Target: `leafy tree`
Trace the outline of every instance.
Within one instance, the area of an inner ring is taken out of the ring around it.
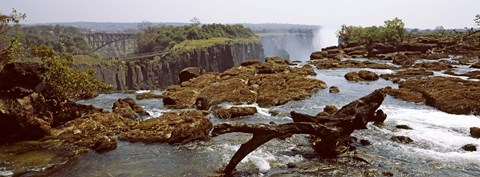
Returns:
[[[31,52],[32,56],[39,57],[42,63],[47,69],[43,76],[45,80],[46,85],[52,93],[58,96],[64,96],[69,98],[73,100],[77,100],[81,98],[90,97],[99,91],[108,91],[113,87],[110,85],[108,85],[99,81],[95,78],[95,73],[93,70],[83,71],[76,71],[71,68],[72,62],[72,56],[68,54],[60,54],[52,49],[45,45],[40,46],[31,48]]]
[[[21,34],[19,22],[27,17],[24,13],[20,13],[13,9],[11,14],[7,15],[0,13],[0,69],[5,64],[9,62],[22,56],[24,49],[21,42],[20,37],[21,39]]]
[[[474,20],[476,24],[480,26],[480,14],[476,15],[476,16]]]
[[[397,44],[404,41],[405,36],[405,26],[404,22],[400,19],[399,18],[395,18],[391,20],[386,20],[384,23],[384,29],[385,37],[385,41],[390,43]]]
[[[201,23],[199,18],[195,17],[193,17],[190,21],[193,25],[198,27]]]

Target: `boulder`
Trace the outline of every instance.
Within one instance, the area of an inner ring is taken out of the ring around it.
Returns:
[[[8,90],[14,87],[19,87],[32,90],[36,90],[34,88],[42,82],[42,74],[47,70],[40,63],[28,62],[13,62],[15,63],[10,63],[4,66],[0,73],[1,82],[0,83],[0,90]]]
[[[335,94],[340,92],[339,88],[335,86],[331,86],[329,89],[329,93],[334,93]]]
[[[197,67],[187,67],[180,71],[179,75],[180,83],[187,81],[193,78],[195,78],[201,75],[206,72],[201,68]]]
[[[189,111],[187,112],[183,112],[179,114],[175,113],[166,113],[159,117],[146,120],[132,126],[130,130],[119,134],[119,139],[132,142],[155,143],[184,144],[197,140],[203,140],[208,139],[210,130],[213,128],[213,124],[209,119],[205,117],[201,111]]]
[[[393,141],[405,144],[409,144],[413,142],[414,141],[410,138],[405,136],[392,136],[391,139]]]
[[[123,99],[119,99],[114,103],[112,108],[113,112],[121,115],[126,118],[133,119],[137,119],[141,117],[141,116],[145,116],[149,114],[136,102],[131,98],[125,98]]]
[[[368,140],[366,140],[362,139],[361,141],[360,139],[360,144],[364,146],[372,145],[370,144],[372,143]]]
[[[474,138],[480,138],[480,128],[478,127],[471,127],[470,130],[470,136]]]
[[[470,152],[477,151],[477,146],[474,144],[467,144],[461,147],[461,148],[466,151],[472,151]]]
[[[332,105],[328,105],[324,107],[323,111],[327,113],[332,114],[336,113],[338,110],[338,108],[336,106]]]
[[[213,114],[218,117],[224,119],[234,118],[251,115],[252,115],[258,112],[257,111],[256,107],[230,107],[232,108],[224,109],[217,109],[213,111]]]
[[[375,73],[370,71],[362,70],[363,71],[355,72],[350,72],[346,74],[344,76],[346,80],[353,81],[374,81],[379,79],[379,76]]]

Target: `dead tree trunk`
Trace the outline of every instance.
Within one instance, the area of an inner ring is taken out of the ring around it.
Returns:
[[[274,138],[282,137],[291,134],[306,134],[313,135],[317,141],[314,144],[314,148],[319,155],[324,156],[335,156],[340,153],[337,148],[349,142],[345,139],[349,139],[352,132],[357,129],[365,129],[368,122],[383,122],[386,117],[382,110],[377,110],[385,98],[385,94],[382,88],[344,106],[334,114],[330,116],[320,117],[311,116],[294,112],[290,114],[295,122],[291,123],[277,125],[261,124],[231,123],[225,123],[216,125],[212,132],[212,136],[216,136],[227,133],[236,132],[252,133],[253,137],[247,142],[241,145],[240,149],[236,152],[223,172],[227,175],[231,175],[238,163],[250,153],[260,146]]]

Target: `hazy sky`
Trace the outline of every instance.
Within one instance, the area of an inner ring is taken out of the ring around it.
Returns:
[[[480,0],[327,0],[220,0],[83,0],[0,0],[0,13],[8,13],[14,8],[27,14],[27,23],[89,21],[100,22],[138,22],[142,21],[161,22],[187,22],[196,16],[204,23],[286,23],[319,25],[333,27],[337,27],[342,24],[361,25],[382,25],[384,20],[396,17],[403,19],[407,27],[430,28],[441,26],[448,28],[474,27],[473,19],[476,14],[480,14]]]

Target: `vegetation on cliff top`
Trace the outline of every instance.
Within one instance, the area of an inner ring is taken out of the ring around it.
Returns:
[[[401,42],[405,39],[405,34],[406,34],[404,22],[398,18],[393,18],[395,19],[385,21],[383,26],[373,26],[369,27],[353,26],[342,25],[341,30],[336,35],[344,42],[356,42],[367,43],[367,44],[375,42],[382,42],[394,44],[397,44]]]
[[[177,50],[181,47],[193,48],[206,47],[201,44],[208,46],[212,44],[217,44],[220,42],[236,42],[240,38],[255,38],[256,36],[253,31],[240,25],[233,25],[211,24],[200,25],[196,23],[190,26],[183,26],[177,27],[171,26],[149,27],[151,26],[143,27],[141,32],[137,36],[137,46],[136,53],[165,52],[173,48]],[[193,42],[193,41],[198,40],[200,41]],[[194,46],[189,46],[190,44]]]
[[[67,53],[58,53],[54,50],[43,44],[38,46],[32,44],[25,48],[23,43],[20,30],[19,21],[25,19],[26,15],[22,13],[19,13],[14,9],[10,15],[6,15],[0,14],[0,33],[1,37],[0,44],[0,71],[4,65],[10,62],[22,60],[22,56],[26,56],[28,55],[32,57],[30,61],[39,61],[33,58],[39,58],[42,64],[47,70],[42,76],[44,81],[44,85],[50,93],[60,96],[64,96],[74,100],[81,98],[92,97],[99,91],[106,91],[111,89],[111,86],[96,80],[94,71],[92,70],[81,72],[83,71],[76,71],[72,69],[73,57]],[[31,52],[27,53],[27,49]]]

